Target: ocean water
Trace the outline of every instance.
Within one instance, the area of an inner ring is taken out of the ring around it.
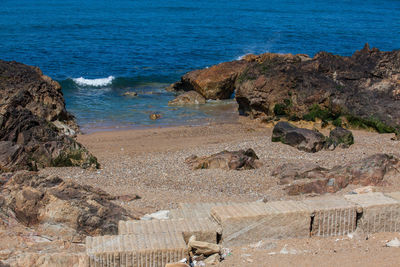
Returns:
[[[361,49],[366,42],[383,50],[400,49],[400,0],[309,1],[290,0],[255,0],[251,1],[235,0],[204,1],[180,0],[161,1],[157,0],[88,0],[84,1],[72,0],[55,1],[51,0],[0,0],[0,59],[13,60],[40,67],[44,73],[59,81],[62,86],[68,110],[73,113],[84,130],[99,128],[115,128],[206,123],[211,121],[233,119],[235,112],[234,100],[212,102],[200,107],[174,108],[168,107],[166,103],[175,96],[163,90],[166,85],[179,79],[181,75],[188,71],[235,59],[248,53],[274,52],[279,53],[303,53],[311,55],[323,50],[342,55],[350,55],[356,50]],[[121,95],[127,91],[135,91],[140,95],[132,99]],[[151,122],[149,113],[162,113],[162,119]]]

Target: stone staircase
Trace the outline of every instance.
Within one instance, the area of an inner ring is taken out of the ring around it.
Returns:
[[[366,233],[384,232],[400,232],[400,192],[384,193],[370,193],[339,196],[326,196],[311,198],[299,201],[252,202],[242,203],[225,202],[217,203],[181,203],[179,208],[170,212],[170,219],[166,220],[134,221],[120,221],[118,235],[108,236],[88,237],[86,240],[87,254],[89,258],[89,266],[114,267],[124,266],[129,267],[164,267],[166,263],[175,262],[189,257],[187,243],[190,236],[195,235],[197,240],[212,243],[220,243],[226,247],[247,245],[265,239],[304,238],[316,236],[339,236],[354,232],[358,227]]]

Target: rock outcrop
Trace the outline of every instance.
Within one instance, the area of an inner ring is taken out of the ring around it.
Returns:
[[[287,122],[278,122],[275,126],[273,130],[272,137],[272,142],[281,142],[288,145],[295,147],[300,150],[308,152],[315,152],[319,151],[324,148],[326,139],[324,135],[317,131],[301,128],[296,127],[291,124]]]
[[[236,84],[236,97],[241,113],[255,117],[261,117],[270,118],[282,116],[292,119],[299,119],[312,120],[319,118],[325,121],[334,121],[336,125],[341,125],[346,120],[351,125],[367,128],[373,128],[380,132],[393,132],[400,124],[400,107],[397,103],[400,99],[400,51],[382,52],[375,48],[371,49],[366,45],[361,51],[357,51],[350,57],[343,57],[324,52],[320,52],[312,58],[305,59],[300,55],[272,55],[262,60],[249,63],[245,72],[238,77]]]
[[[376,154],[353,163],[343,166],[337,166],[330,169],[326,169],[313,164],[306,164],[303,166],[298,166],[287,164],[279,167],[271,174],[280,178],[280,184],[288,184],[286,190],[289,195],[293,195],[313,193],[321,194],[326,193],[333,193],[345,188],[351,184],[365,186],[380,186],[389,183],[388,178],[392,175],[398,176],[398,170],[400,166],[400,158],[398,155],[380,154]]]
[[[230,151],[224,151],[214,154],[210,156],[198,157],[194,155],[186,159],[185,162],[190,165],[192,169],[215,169],[217,168],[227,170],[242,170],[253,169],[258,168],[261,164],[258,160],[257,156],[253,149],[246,149],[248,150]]]
[[[192,105],[205,104],[206,102],[206,100],[202,95],[195,91],[188,91],[178,96],[174,99],[168,102],[168,105],[171,106],[177,106]]]
[[[11,176],[5,184],[3,184],[1,193],[0,210],[11,210],[19,222],[30,227],[42,224],[58,225],[66,229],[71,229],[82,235],[116,234],[119,220],[132,218],[123,208],[112,203],[115,198],[103,191],[89,186],[80,185],[70,181],[65,181],[58,177],[54,176],[44,176],[40,175],[35,172],[21,171]]]
[[[228,98],[234,91],[239,107],[239,113],[254,118],[261,118],[266,121],[284,117],[290,120],[303,120],[314,121],[317,117],[325,123],[330,122],[337,126],[343,125],[348,127],[373,129],[379,132],[397,132],[400,125],[400,106],[398,102],[400,98],[400,51],[384,52],[374,48],[370,49],[367,43],[364,48],[348,57],[335,55],[325,52],[317,53],[312,59],[306,55],[287,55],[267,53],[258,56],[254,55],[249,55],[238,61],[227,62],[201,70],[195,70],[184,75],[180,81],[170,86],[171,90],[197,91],[207,99],[219,99]]]
[[[78,129],[73,116],[66,111],[60,85],[47,76],[43,75],[40,69],[15,62],[0,61],[0,173],[24,169],[33,170],[49,166],[69,166],[98,167],[97,159],[93,156],[81,145],[72,138]]]
[[[229,99],[235,91],[235,83],[238,76],[245,68],[248,61],[242,60],[240,61],[226,62],[204,69],[191,71],[184,75],[179,82],[173,84],[166,90],[175,91],[196,91],[207,99]]]

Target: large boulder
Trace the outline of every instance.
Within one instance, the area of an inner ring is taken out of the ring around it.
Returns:
[[[190,165],[192,169],[215,169],[217,168],[227,170],[242,170],[253,169],[257,168],[261,165],[256,154],[253,149],[246,149],[248,150],[230,151],[224,151],[214,154],[210,156],[198,157],[194,155],[186,159],[185,162]]]
[[[374,186],[382,186],[389,183],[390,177],[394,176],[398,178],[398,170],[400,166],[400,157],[397,155],[379,153],[349,164],[342,166],[336,166],[331,169],[327,169],[311,164],[301,167],[290,164],[278,167],[272,174],[280,179],[280,184],[288,184],[285,189],[289,195],[293,195],[314,193],[321,194],[329,192],[333,193],[345,188],[349,185]]]
[[[192,105],[205,104],[206,102],[206,100],[202,95],[195,91],[188,91],[178,96],[174,99],[168,102],[168,105],[171,106],[177,106]]]
[[[74,230],[79,234],[87,235],[116,234],[119,220],[133,219],[124,209],[116,205],[111,201],[116,199],[116,198],[99,189],[94,188],[90,186],[85,186],[69,181],[65,181],[56,176],[43,176],[35,172],[21,171],[11,176],[8,180],[2,187],[0,198],[2,199],[0,209],[8,209],[12,210],[19,222],[27,226],[34,226],[40,224],[45,224],[58,225],[64,228],[69,228]]]
[[[312,59],[299,55],[289,55],[267,54],[259,56],[256,60],[248,61],[246,69],[236,78],[236,99],[239,105],[240,113],[255,118],[259,117],[273,119],[277,117],[286,117],[293,120],[314,120],[318,117],[324,121],[332,121],[335,125],[346,124],[360,128],[372,128],[380,132],[395,132],[400,125],[400,51],[382,52],[375,48],[371,49],[367,45],[361,50],[348,57],[340,56],[325,52],[318,53]]]
[[[47,76],[43,75],[40,69],[15,62],[0,61],[0,173],[24,169],[34,170],[48,166],[67,166],[98,167],[97,159],[93,156],[80,144],[75,141],[73,137],[78,130],[77,126],[72,115],[66,111],[63,96],[60,85]]]
[[[315,152],[319,151],[324,148],[326,137],[318,131],[301,128],[296,127],[291,124],[287,122],[278,122],[275,126],[273,130],[272,137],[272,142],[281,142],[288,145],[295,147],[300,150],[307,152]]]
[[[235,83],[238,76],[245,68],[248,62],[244,60],[239,60],[241,61],[226,62],[204,69],[191,71],[184,75],[179,82],[173,84],[166,90],[175,91],[196,91],[207,99],[229,99],[235,91]]]

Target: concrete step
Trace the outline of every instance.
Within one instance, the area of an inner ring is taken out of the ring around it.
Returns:
[[[217,243],[217,233],[221,233],[220,227],[215,221],[210,218],[182,218],[180,219],[161,220],[139,221],[120,221],[119,224],[118,231],[119,235],[132,234],[146,235],[164,233],[178,233],[183,235],[185,242],[187,242],[192,235],[196,235],[196,240],[208,242],[213,243]]]
[[[238,204],[234,204],[229,206],[218,206],[211,209],[211,214],[222,227],[222,242],[224,246],[238,246],[258,241],[262,239],[273,238],[278,239],[296,237],[309,237],[310,230],[311,214],[310,210],[302,202],[296,201],[276,201],[278,202]]]
[[[301,201],[311,212],[310,236],[339,236],[354,232],[356,228],[357,209],[357,205],[344,199],[343,197],[333,196],[325,196],[321,197],[317,197],[308,199]]]
[[[365,233],[388,232],[396,232],[400,231],[400,201],[395,198],[397,194],[391,194],[394,197],[386,196],[382,193],[378,192],[374,192],[370,193],[349,195],[345,195],[344,198],[362,208],[362,214],[360,214],[361,217],[358,221],[357,227],[361,228]]]
[[[89,266],[92,267],[149,267],[163,267],[168,263],[175,262],[188,257],[188,253],[187,246],[181,234],[173,233],[157,233],[159,234],[141,235],[126,235],[108,236],[86,237],[86,250],[89,257]]]
[[[207,203],[179,203],[179,207],[176,209],[170,211],[170,218],[174,219],[181,218],[206,218],[210,217],[210,212],[212,208],[218,206],[222,206],[234,204],[234,202],[211,202]]]

